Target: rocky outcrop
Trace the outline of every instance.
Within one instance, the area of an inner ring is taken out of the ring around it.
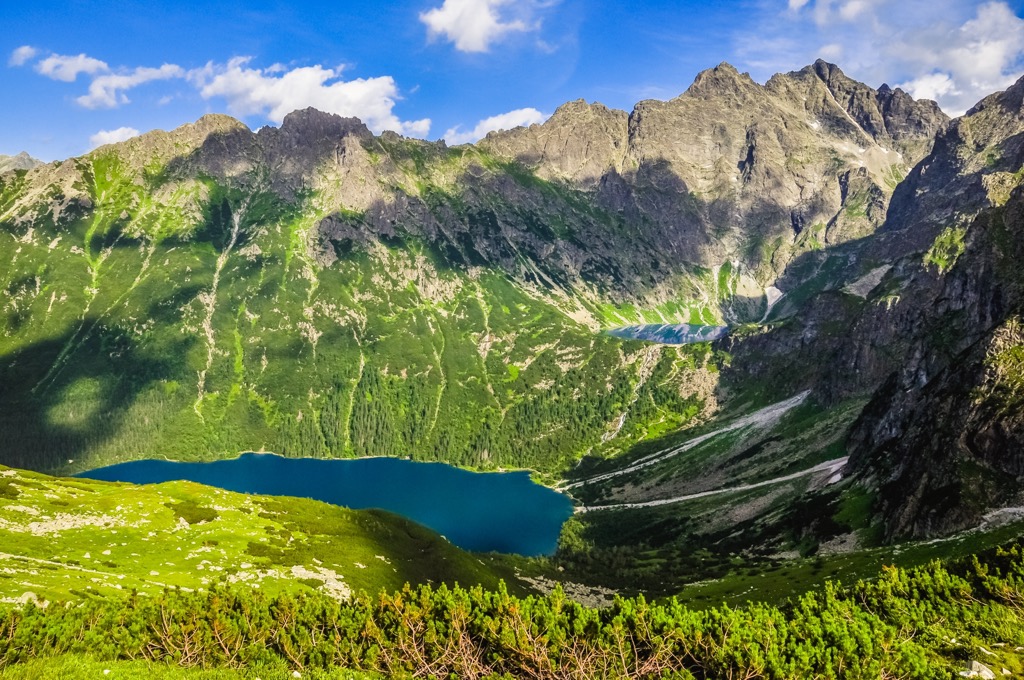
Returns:
[[[42,162],[32,157],[26,152],[21,152],[13,156],[8,156],[0,154],[0,173],[16,170],[29,170],[42,164]]]
[[[1003,317],[997,304],[1001,282],[970,268],[948,271],[955,257],[945,264],[929,255],[947,239],[972,241],[971,226],[985,210],[1004,205],[1024,163],[1021,141],[1024,125],[1020,104],[1024,91],[1023,81],[1003,93],[991,95],[964,116],[944,126],[936,117],[929,125],[938,129],[935,147],[896,188],[881,227],[863,238],[793,258],[776,284],[785,295],[774,309],[771,332],[732,339],[732,350],[738,355],[737,372],[758,382],[799,390],[814,387],[828,402],[872,391],[897,371],[905,388],[922,386],[948,365],[950,359],[982,339]],[[868,114],[867,96],[850,92],[833,71],[818,64],[795,74],[785,82],[828,83],[851,104],[851,116],[865,121],[862,130],[871,130],[895,145],[901,118],[886,119],[882,112],[892,93],[876,92],[869,101],[883,102]],[[938,333],[948,340],[940,352],[928,350],[927,338]],[[929,106],[921,103],[921,117],[928,114]]]
[[[1005,207],[992,209],[976,219],[968,231],[965,251],[938,286],[934,296],[919,301],[929,324],[915,330],[912,353],[905,355],[905,365],[876,392],[850,435],[851,468],[878,488],[888,533],[891,537],[939,535],[978,524],[990,509],[1022,503],[1024,474],[1024,338],[1024,279],[1018,269],[1024,255],[1024,192],[1017,190]]]
[[[949,120],[934,101],[916,100],[899,88],[893,89],[883,84],[877,91],[846,76],[838,66],[819,60],[802,70],[768,82],[769,86],[784,87],[783,81],[804,83],[814,95],[804,99],[809,111],[827,113],[836,104],[846,112],[853,126],[841,124],[837,127],[853,140],[862,131],[884,148],[895,148],[912,166],[928,153],[932,139],[941,127]],[[824,86],[823,92],[816,82]]]
[[[594,202],[631,221],[646,221],[656,241],[674,255],[705,266],[730,259],[745,264],[765,286],[811,243],[838,244],[869,234],[882,223],[893,187],[929,151],[934,135],[948,120],[933,102],[915,100],[901,90],[884,87],[878,91],[846,77],[838,67],[821,61],[798,72],[776,75],[764,87],[726,63],[700,73],[687,91],[671,101],[640,101],[629,115],[580,101],[564,105],[544,124],[489,135],[480,145],[489,152],[521,163],[543,177],[559,181],[592,194]]]
[[[544,124],[505,132],[491,132],[478,145],[497,156],[511,158],[537,171],[538,175],[546,179],[565,181],[586,190],[597,190],[603,177],[611,171],[622,173],[628,142],[628,113],[610,109],[599,103],[589,104],[583,99],[562,104]]]
[[[1011,190],[1020,180],[1018,173],[1024,161],[1024,78],[1005,91],[988,96],[963,116],[953,121],[937,135],[932,151],[910,173],[894,192],[884,231],[890,232],[883,245],[891,252],[893,243],[906,242],[899,247],[904,251],[928,246],[942,228],[964,226],[983,208],[1005,203]]]
[[[1024,478],[1024,369],[1017,358],[1024,341],[1019,319],[1024,305],[1024,283],[1018,264],[1024,256],[1024,189],[1017,188],[1024,159],[1024,120],[1020,113],[1024,81],[991,97],[940,131],[934,149],[896,190],[884,225],[868,238],[794,260],[778,284],[785,294],[767,331],[728,340],[734,359],[730,378],[742,384],[761,384],[786,394],[813,387],[819,399],[831,404],[858,394],[872,397],[849,437],[850,471],[877,490],[889,537],[938,535],[978,524],[991,508],[1020,504]],[[856,115],[866,121],[861,129],[888,130],[884,117]]]

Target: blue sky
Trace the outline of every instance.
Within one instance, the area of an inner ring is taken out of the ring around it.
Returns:
[[[253,128],[278,123],[288,111],[310,105],[363,119],[376,131],[395,129],[410,136],[471,142],[490,129],[541,121],[565,101],[582,98],[627,110],[643,98],[669,99],[684,91],[699,71],[726,60],[763,82],[771,73],[798,69],[820,56],[838,64],[850,75],[878,87],[883,81],[938,101],[948,113],[960,114],[984,95],[1008,85],[1024,73],[1024,0],[751,0],[728,2],[569,0],[381,0],[377,2],[256,1],[196,2],[189,7],[165,0],[37,1],[29,3],[5,2],[0,10],[0,87],[5,94],[0,113],[0,154],[24,150],[46,161],[81,154],[98,144],[157,128],[170,129],[213,111],[237,116]]]

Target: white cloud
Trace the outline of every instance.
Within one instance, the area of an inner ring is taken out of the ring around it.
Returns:
[[[498,12],[502,6],[511,4],[512,0],[444,0],[442,7],[436,7],[420,14],[419,19],[428,27],[428,38],[432,40],[441,37],[455,45],[456,49],[465,52],[487,52],[492,44],[510,32],[522,32],[536,29],[540,26],[536,24],[531,25],[523,17],[507,20]],[[530,3],[517,3],[520,10]]]
[[[92,109],[99,108],[112,108],[130,102],[124,91],[152,81],[186,77],[186,73],[180,66],[172,64],[165,64],[158,68],[144,67],[138,67],[128,73],[102,75],[94,78],[89,87],[88,93],[77,98],[76,102],[83,107]]]
[[[428,136],[432,122],[429,118],[412,121],[400,122],[401,129],[398,131],[407,136],[424,139]]]
[[[852,21],[866,12],[870,9],[870,3],[865,0],[850,0],[842,5],[839,10],[839,14],[842,19],[846,21]]]
[[[390,76],[346,80],[342,78],[342,67],[332,69],[319,65],[295,68],[274,64],[266,68],[252,68],[250,57],[236,57],[225,64],[210,62],[205,67],[188,71],[175,64],[164,64],[159,67],[111,68],[104,62],[86,55],[68,56],[53,54],[38,63],[34,68],[42,75],[59,81],[74,82],[80,74],[92,75],[87,92],[74,99],[80,106],[91,109],[114,108],[130,102],[126,91],[150,82],[185,78],[204,99],[224,98],[230,112],[239,116],[261,115],[276,123],[281,123],[287,114],[297,109],[312,107],[331,113],[361,118],[374,133],[391,130],[410,136],[425,137],[430,133],[431,120],[427,118],[410,121],[400,120],[392,110],[401,98],[395,80]],[[159,106],[167,105],[175,95],[164,92],[157,102]],[[20,48],[12,53],[11,59],[32,58]]]
[[[839,60],[843,54],[843,46],[837,43],[831,43],[822,46],[818,51],[819,56],[824,59],[831,60]]]
[[[128,127],[121,127],[113,130],[103,130],[99,131],[90,137],[90,148],[94,149],[100,146],[124,141],[140,135],[140,131],[134,128]]]
[[[954,95],[959,94],[951,77],[944,73],[932,73],[898,85],[916,98],[930,99],[937,101],[944,98],[948,95]]]
[[[51,79],[66,82],[74,82],[80,73],[90,75],[108,71],[109,67],[105,62],[88,56],[84,53],[77,55],[65,55],[53,54],[40,61],[35,67],[37,72]]]
[[[131,69],[118,68],[114,73],[107,63],[83,53],[76,55],[51,54],[37,63],[34,70],[51,79],[69,83],[77,80],[80,74],[92,76],[87,93],[76,98],[77,103],[86,108],[112,108],[130,102],[125,91],[151,81],[186,77],[185,69],[173,64],[164,64],[158,68],[138,67]],[[30,45],[15,49],[9,62],[21,64],[35,56],[36,52]]]
[[[459,126],[449,129],[442,137],[450,144],[461,144],[476,141],[484,137],[490,131],[510,129],[519,126],[526,126],[543,122],[549,117],[534,108],[521,108],[481,120],[471,131],[460,131]]]
[[[279,124],[292,110],[310,107],[344,116],[357,116],[376,132],[391,130],[408,135],[424,137],[429,133],[430,120],[402,121],[392,112],[399,97],[397,85],[391,76],[341,80],[341,69],[331,69],[318,65],[285,70],[278,68],[262,69],[249,67],[250,57],[237,57],[222,65],[212,63],[190,74],[190,80],[198,87],[202,98],[224,97],[227,101],[229,111],[240,116],[260,114]]]
[[[37,49],[29,45],[25,45],[17,48],[11,52],[8,62],[8,66],[21,66],[34,58],[38,53]]]
[[[948,62],[949,73],[958,86],[970,91],[989,90],[1005,87],[1018,78],[1021,72],[1021,62],[1024,55],[1024,21],[1019,17],[1003,2],[991,2],[980,7],[977,16],[949,35],[950,40],[940,46],[942,59]]]
[[[820,57],[837,61],[846,73],[873,86],[897,84],[918,97],[934,98],[947,113],[957,116],[985,96],[1008,86],[1024,73],[1024,22],[1004,0],[773,0],[775,7],[753,21],[757,28],[735,34],[738,62],[761,76],[793,68]]]

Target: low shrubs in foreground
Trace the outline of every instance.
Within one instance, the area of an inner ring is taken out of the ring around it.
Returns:
[[[876,579],[845,588],[833,583],[779,607],[753,603],[743,608],[689,609],[673,600],[653,604],[642,598],[618,599],[610,609],[591,610],[569,600],[560,590],[543,597],[516,598],[504,590],[421,587],[340,602],[319,593],[270,597],[242,587],[219,587],[203,593],[168,591],[157,597],[132,596],[120,601],[94,599],[39,608],[33,605],[0,611],[0,664],[7,666],[39,658],[73,654],[101,660],[141,660],[207,668],[243,668],[282,664],[299,671],[346,668],[395,676],[437,677],[596,678],[676,677],[684,678],[947,678],[977,654],[979,645],[1014,672],[1021,670],[1013,649],[1024,645],[1024,554],[1018,544],[954,564],[935,563],[911,570],[888,568]]]

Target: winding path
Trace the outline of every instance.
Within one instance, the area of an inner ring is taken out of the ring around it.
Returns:
[[[579,506],[574,509],[578,513],[614,509],[653,507],[720,494],[740,492],[780,483],[821,472],[827,472],[830,478],[841,470],[848,460],[848,456],[821,463],[811,468],[777,478],[749,484],[712,490],[665,499],[642,502],[595,506]]]
[[[625,468],[598,475],[558,487],[559,492],[607,480],[654,465],[674,456],[689,450],[718,435],[750,426],[763,427],[775,424],[787,412],[804,402],[810,392],[805,391],[789,399],[770,405],[736,420],[716,430],[694,438],[679,446],[644,456]]]

